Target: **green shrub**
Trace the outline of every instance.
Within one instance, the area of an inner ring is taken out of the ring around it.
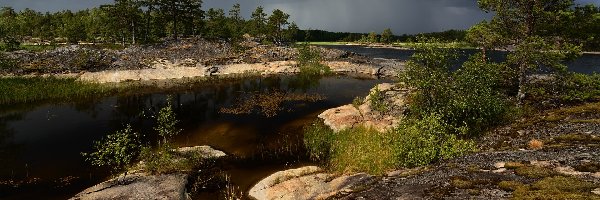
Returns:
[[[307,43],[300,45],[299,50],[298,60],[298,65],[300,69],[300,73],[303,75],[316,75],[327,74],[331,72],[330,68],[327,66],[322,64],[321,52],[317,49],[312,47]]]
[[[384,94],[380,91],[378,87],[377,86],[373,92],[369,94],[369,98],[370,106],[373,110],[380,112],[385,112],[388,110],[388,106],[386,102],[385,103],[385,98]]]
[[[461,134],[478,135],[483,130],[504,121],[510,109],[500,89],[500,70],[502,66],[498,64],[488,63],[481,60],[481,54],[474,55],[457,70],[452,71],[453,60],[457,58],[457,53],[454,49],[441,48],[425,43],[419,43],[416,52],[408,63],[405,71],[400,75],[401,79],[408,87],[416,89],[411,102],[411,117],[419,119],[432,114],[440,115],[447,125],[451,127],[450,131],[455,134]]]
[[[395,134],[398,136],[398,140],[395,144],[395,150],[401,166],[408,167],[422,166],[441,159],[446,159],[461,155],[475,150],[475,143],[471,141],[459,139],[454,135],[449,133],[449,126],[442,119],[441,115],[431,115],[419,120],[410,120],[402,124],[395,130]]]
[[[332,141],[333,143],[334,135],[333,130],[332,130],[324,124],[323,124],[322,120],[317,120],[309,125],[304,127],[304,143],[312,160],[319,161],[326,161],[329,157]]]
[[[156,117],[157,122],[157,126],[153,129],[159,133],[157,134],[163,138],[162,144],[167,144],[169,139],[179,134],[181,130],[177,128],[178,121],[174,112],[171,101],[172,101],[170,95],[167,99],[167,105],[161,109]]]
[[[364,98],[363,98],[359,96],[358,96],[354,98],[352,102],[352,105],[357,108],[363,104],[364,102]]]
[[[92,153],[83,153],[83,156],[94,165],[99,166],[111,166],[115,172],[123,170],[133,162],[137,158],[140,147],[140,135],[132,130],[131,126],[127,125],[125,129],[121,130],[109,135],[103,139],[94,143],[94,147],[95,151]],[[124,177],[128,174],[125,171]]]
[[[595,73],[591,75],[582,74],[578,73],[569,73],[566,77],[564,81],[561,81],[562,85],[560,95],[561,101],[572,102],[583,102],[591,100],[596,99],[600,96],[600,74]]]
[[[406,122],[397,129],[386,133],[382,133],[370,128],[356,127],[335,133],[321,122],[314,123],[305,129],[304,141],[312,159],[323,162],[331,169],[338,172],[366,172],[379,175],[398,167],[411,167],[425,165],[437,160],[451,158],[475,150],[474,142],[459,139],[455,136],[447,134],[447,127],[438,116],[432,116],[423,120]]]
[[[376,175],[382,175],[387,171],[395,169],[398,165],[398,157],[395,153],[394,149],[399,141],[397,135],[390,133],[385,133],[379,132],[371,128],[363,127],[353,127],[355,128],[343,130],[334,134],[335,139],[331,143],[329,167],[335,171],[344,173],[359,172],[365,172]]]
[[[148,147],[143,147],[140,154],[140,158],[143,162],[142,168],[143,166],[144,171],[153,174],[166,174],[176,172],[187,171],[191,171],[199,166],[201,166],[204,161],[203,157],[198,153],[189,153],[184,155],[176,151],[174,151],[172,147],[168,145],[163,145],[155,149]]]
[[[6,37],[3,39],[3,43],[4,44],[0,45],[0,51],[14,51],[19,49],[21,43],[20,42],[20,41],[13,37]]]
[[[7,57],[5,54],[1,53],[0,54],[0,70],[8,70],[16,68],[17,63],[13,60]]]

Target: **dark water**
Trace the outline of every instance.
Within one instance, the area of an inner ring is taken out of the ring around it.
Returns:
[[[284,76],[215,81],[196,85],[185,89],[116,96],[92,100],[35,105],[5,106],[0,109],[0,199],[65,199],[90,186],[105,180],[108,176],[107,169],[92,167],[81,157],[80,152],[90,152],[93,143],[107,134],[123,128],[124,124],[131,123],[135,129],[145,133],[151,132],[153,121],[150,116],[166,104],[167,95],[172,95],[175,110],[184,132],[174,140],[180,146],[208,145],[240,158],[260,157],[265,151],[274,150],[301,140],[301,131],[303,126],[313,121],[320,112],[333,107],[350,103],[354,97],[366,95],[375,84],[390,81],[367,79],[360,79],[343,76],[326,77],[308,80]],[[265,92],[274,90],[295,93],[319,94],[325,96],[327,100],[315,102],[295,102],[290,108],[276,116],[269,118],[259,114],[241,115],[222,114],[218,112],[220,108],[229,106],[245,92]],[[225,167],[234,183],[244,190],[273,172],[302,164],[303,160],[299,158],[299,162],[289,163],[262,161],[255,163],[233,163]]]
[[[366,56],[374,58],[379,58],[394,59],[407,60],[411,57],[414,52],[413,50],[408,50],[384,48],[372,48],[363,46],[349,45],[329,45],[325,47],[343,50],[357,53]],[[568,67],[569,71],[577,72],[578,73],[591,74],[595,72],[600,74],[600,54],[584,54],[576,60],[565,63]],[[506,52],[498,51],[492,51],[490,56],[492,60],[499,61],[503,60],[506,56]],[[470,49],[466,50],[461,50],[461,55],[460,61],[465,61],[469,56],[479,52],[478,50]]]

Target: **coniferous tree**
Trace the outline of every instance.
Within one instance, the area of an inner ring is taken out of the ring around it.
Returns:
[[[255,37],[263,39],[265,36],[266,38],[267,30],[267,16],[268,16],[264,11],[263,7],[259,6],[253,12],[249,21],[247,28],[247,32]]]

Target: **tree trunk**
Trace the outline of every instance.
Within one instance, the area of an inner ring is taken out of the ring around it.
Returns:
[[[525,93],[526,86],[527,82],[526,77],[526,65],[524,64],[520,64],[519,71],[519,87],[517,97],[517,104],[520,108],[523,105],[526,94]]]
[[[131,23],[132,29],[132,44],[136,44],[136,35],[135,37],[136,33],[136,30],[134,21],[132,19]]]

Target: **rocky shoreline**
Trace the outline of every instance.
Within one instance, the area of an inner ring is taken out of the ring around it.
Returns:
[[[424,167],[397,170],[379,177],[362,174],[353,174],[335,175],[326,173],[320,168],[313,166],[279,172],[266,178],[250,190],[250,196],[258,200],[269,199],[500,199],[523,198],[523,195],[547,195],[543,189],[547,188],[559,199],[600,199],[600,131],[599,120],[600,103],[589,103],[564,108],[545,111],[536,114],[534,118],[522,119],[511,124],[496,128],[478,139],[479,152],[448,160],[443,160]],[[381,84],[373,89],[371,93],[377,88],[397,113],[389,114],[375,112],[369,107],[369,97],[359,105],[347,105],[325,111],[319,116],[334,132],[357,125],[370,126],[382,131],[391,128],[402,119],[393,118],[400,115],[406,106],[405,97],[410,93],[399,85]],[[534,140],[539,141],[541,146],[531,146]],[[340,178],[344,180],[344,184],[337,184]]]
[[[20,51],[2,54],[16,63],[14,67],[0,69],[0,76],[28,76],[51,75],[62,77],[75,77],[81,80],[102,83],[115,83],[129,81],[160,80],[240,74],[261,74],[266,75],[299,73],[299,68],[295,61],[299,54],[297,48],[262,45],[249,41],[242,43],[241,49],[237,49],[226,43],[214,42],[196,38],[191,38],[178,41],[174,41],[153,45],[128,47],[122,50],[100,49],[100,47],[75,45],[62,47],[52,50],[41,52]],[[391,77],[396,76],[398,71],[404,68],[404,62],[390,59],[371,59],[354,53],[319,47],[311,47],[319,50],[323,64],[328,66],[336,73],[357,73],[385,77]]]
[[[90,200],[113,199],[176,199],[185,200],[190,198],[186,189],[191,172],[179,172],[167,174],[161,174],[155,175],[139,170],[134,169],[129,171],[127,176],[123,179],[120,177],[114,178],[91,187],[83,191],[71,198],[71,200]],[[212,148],[208,146],[198,146],[194,147],[185,147],[177,149],[177,151],[184,154],[189,153],[197,153],[203,155],[203,159],[220,159],[227,156],[224,152]],[[143,166],[143,163],[138,164]]]

